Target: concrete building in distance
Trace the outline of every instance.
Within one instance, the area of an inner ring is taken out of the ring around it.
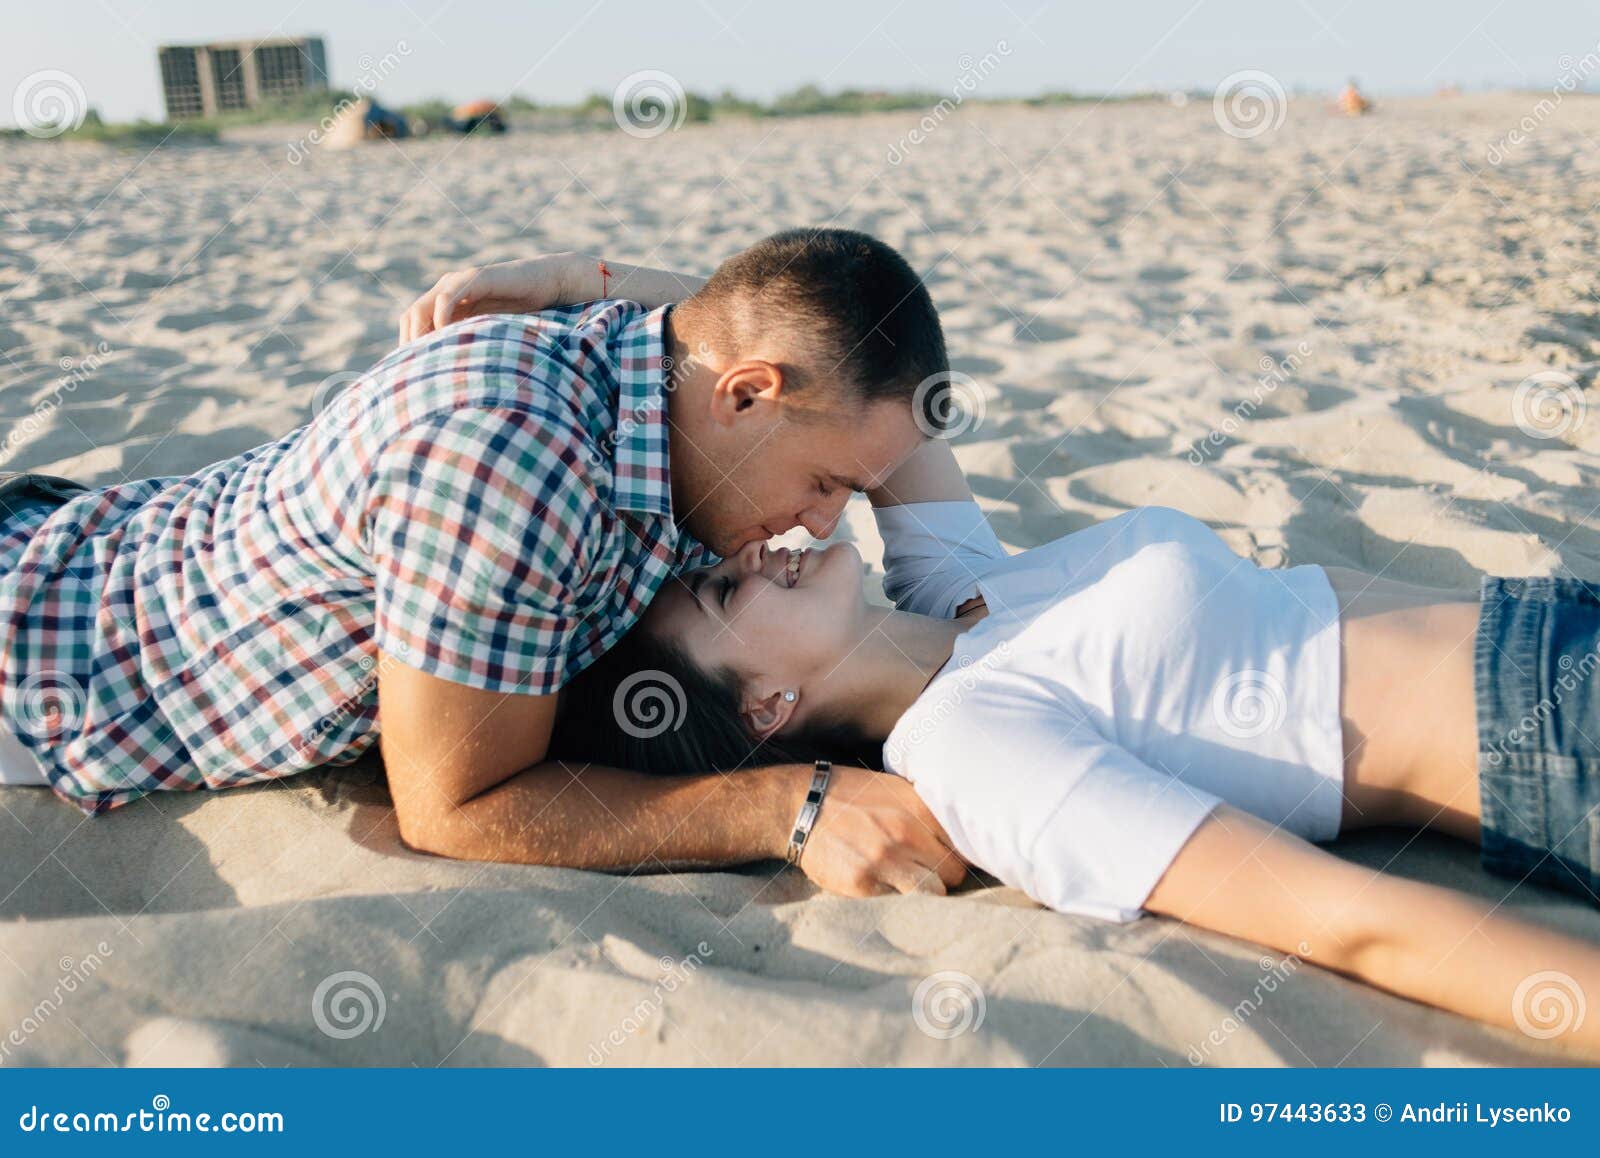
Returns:
[[[328,89],[328,75],[324,42],[320,37],[224,42],[201,45],[163,45],[158,52],[167,117],[173,121],[256,107],[310,90]]]

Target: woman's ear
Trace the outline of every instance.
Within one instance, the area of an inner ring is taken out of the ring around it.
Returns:
[[[712,391],[711,408],[713,420],[723,425],[729,425],[738,417],[749,412],[761,401],[777,401],[784,387],[784,375],[781,367],[774,363],[757,359],[747,359],[734,364],[719,377]]]
[[[748,727],[757,738],[764,741],[781,729],[790,721],[798,705],[798,693],[793,690],[781,690],[759,699],[749,698],[741,711]]]

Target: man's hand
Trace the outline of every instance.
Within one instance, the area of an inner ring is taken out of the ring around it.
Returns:
[[[950,844],[946,834],[907,781],[897,776],[850,768],[835,768],[826,796],[799,864],[810,879],[828,891],[854,896],[922,892],[940,895],[964,881],[968,867]],[[794,797],[782,840],[787,844],[788,824],[797,813],[810,777],[806,768],[800,796]]]

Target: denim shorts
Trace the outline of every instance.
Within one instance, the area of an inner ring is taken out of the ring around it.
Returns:
[[[1482,582],[1475,664],[1483,866],[1492,873],[1539,882],[1580,894],[1600,904],[1600,584],[1569,578],[1486,578]]]
[[[34,508],[54,509],[86,489],[84,485],[62,477],[31,472],[12,472],[0,471],[0,527],[12,517]]]

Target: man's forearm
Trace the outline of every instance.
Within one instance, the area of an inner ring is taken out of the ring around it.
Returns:
[[[531,767],[466,802],[441,809],[427,828],[426,851],[461,859],[535,864],[589,869],[722,867],[782,855],[791,821],[805,795],[812,770],[807,766],[783,765],[731,773],[666,778],[596,766],[551,762]]]

